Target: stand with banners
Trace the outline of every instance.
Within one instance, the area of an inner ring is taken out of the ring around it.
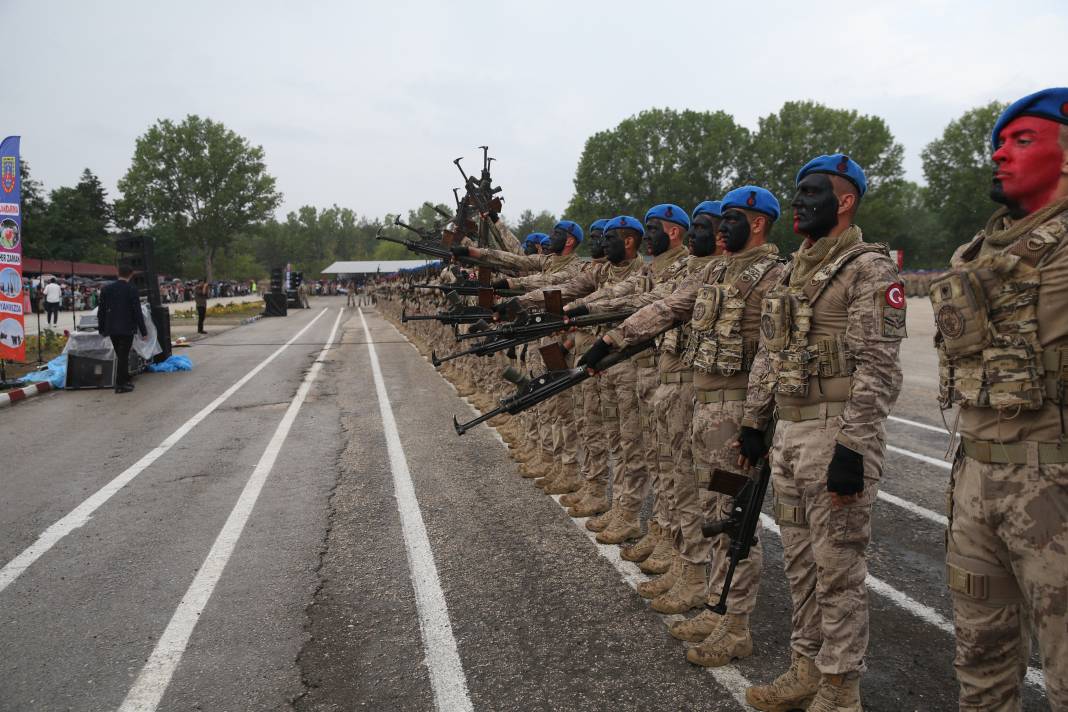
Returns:
[[[25,362],[24,296],[22,283],[21,188],[19,157],[20,136],[11,136],[0,142],[0,380],[6,381],[3,364],[7,361]]]

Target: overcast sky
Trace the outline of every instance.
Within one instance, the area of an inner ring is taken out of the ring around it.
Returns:
[[[504,187],[506,217],[525,209],[562,211],[571,195],[574,171],[586,138],[648,107],[726,111],[750,129],[788,100],[811,100],[882,116],[906,150],[907,177],[922,181],[920,152],[955,116],[993,99],[1010,100],[1048,86],[1068,84],[1068,1],[995,2],[953,0],[814,2],[631,1],[443,2],[392,0],[361,2],[116,1],[0,0],[6,82],[4,135],[22,135],[22,154],[47,189],[74,184],[85,166],[100,176],[112,197],[133,153],[135,141],[155,120],[197,114],[219,121],[265,150],[268,166],[285,198],[280,214],[304,204],[340,205],[372,217],[409,209],[428,199],[448,203],[459,180],[451,159],[464,154],[468,171],[478,168],[478,145],[490,144],[496,181]]]

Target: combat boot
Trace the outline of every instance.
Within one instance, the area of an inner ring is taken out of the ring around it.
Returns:
[[[670,590],[652,600],[651,607],[656,611],[663,614],[680,614],[702,605],[706,599],[706,568],[704,564],[696,564],[683,560],[681,564],[681,570],[677,576],[674,584]]]
[[[571,493],[565,494],[560,498],[559,503],[563,506],[569,508],[575,506],[585,498],[591,486],[591,482],[584,481],[578,490]]]
[[[608,527],[619,512],[618,504],[612,503],[610,509],[599,516],[590,519],[584,524],[587,530],[595,532],[602,532]]]
[[[674,586],[677,575],[681,567],[682,559],[672,551],[670,567],[665,573],[657,577],[639,584],[636,590],[641,597],[647,599],[653,599],[667,592]]]
[[[705,607],[697,616],[681,621],[677,621],[669,625],[669,633],[676,639],[688,642],[699,643],[710,637],[723,622],[724,617]]]
[[[662,531],[659,525],[654,518],[649,524],[646,533],[638,542],[631,546],[622,548],[620,552],[621,558],[627,561],[635,562],[639,562],[643,561],[649,557],[662,537]]]
[[[583,483],[577,465],[572,464],[568,465],[561,465],[559,474],[555,480],[543,490],[550,495],[560,495],[567,494],[578,491]]]
[[[843,674],[822,676],[816,696],[808,708],[808,712],[862,712],[860,696],[860,678],[857,672]]]
[[[661,529],[662,535],[656,544],[652,553],[643,561],[639,565],[639,569],[644,573],[648,575],[658,575],[666,573],[669,569],[673,560],[673,549],[671,539],[667,532]]]
[[[538,457],[523,464],[520,469],[521,474],[523,478],[528,479],[543,477],[547,475],[551,472],[551,466],[541,459],[540,453]]]
[[[815,696],[820,685],[821,676],[813,660],[793,651],[791,667],[769,685],[749,687],[746,691],[746,699],[748,704],[764,712],[789,712],[795,709],[806,709]]]
[[[736,660],[752,655],[753,645],[748,623],[748,615],[735,615],[729,614],[721,618],[722,624],[699,645],[687,651],[686,658],[690,663],[704,667],[722,667]]]
[[[568,509],[567,513],[570,517],[577,518],[593,517],[610,511],[611,504],[606,494],[605,487],[599,484],[590,486],[584,498]]]
[[[535,480],[534,485],[540,489],[544,490],[557,480],[561,475],[561,466],[557,463],[553,463],[548,469],[548,473],[543,477]]]
[[[597,544],[621,544],[628,539],[635,539],[642,535],[642,524],[637,512],[625,512],[621,509],[607,529],[597,535]]]

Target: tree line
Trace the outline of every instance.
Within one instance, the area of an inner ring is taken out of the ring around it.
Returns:
[[[944,267],[953,249],[974,234],[993,209],[986,197],[990,179],[989,130],[1005,105],[997,102],[972,109],[950,123],[921,153],[926,186],[904,179],[903,150],[882,118],[805,101],[785,103],[777,113],[760,118],[756,130],[748,130],[723,111],[649,109],[587,139],[576,170],[573,197],[561,215],[585,225],[596,219],[621,214],[641,216],[650,205],[670,201],[689,209],[705,199],[717,199],[739,184],[754,183],[772,190],[785,211],[771,238],[786,249],[794,248],[788,211],[797,169],[818,153],[844,152],[864,166],[870,187],[857,218],[867,238],[905,251],[907,269]],[[274,214],[283,197],[265,166],[264,150],[215,121],[192,114],[179,123],[161,119],[137,139],[131,165],[118,184],[121,196],[110,201],[99,179],[86,167],[76,185],[48,190],[32,177],[28,161],[22,162],[24,247],[27,257],[112,263],[114,231],[139,229],[154,236],[159,272],[182,277],[250,279],[263,277],[272,266],[285,261],[313,276],[335,260],[411,258],[403,246],[374,239],[380,231],[401,236],[407,232],[392,225],[393,216],[367,217],[340,206],[303,206],[279,221]],[[507,223],[520,238],[531,232],[549,232],[558,217],[552,212],[527,210]],[[442,218],[429,201],[408,211],[405,222],[419,229],[432,229]]]

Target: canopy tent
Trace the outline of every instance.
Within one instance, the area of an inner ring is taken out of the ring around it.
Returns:
[[[372,275],[376,274],[387,275],[405,271],[415,270],[425,268],[428,264],[427,260],[371,260],[367,261],[337,261],[321,271],[322,274],[354,275]],[[439,262],[436,260],[428,262],[431,266],[436,266]]]

